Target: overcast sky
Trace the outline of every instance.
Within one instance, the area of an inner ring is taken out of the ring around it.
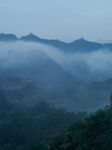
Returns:
[[[39,37],[41,38],[52,39],[58,39],[62,41],[69,42],[71,42],[82,37],[86,39],[87,40],[94,41],[98,41],[99,39],[106,40],[112,40],[112,0],[0,0],[0,32],[7,33],[11,33],[15,34],[19,38],[23,35],[28,35],[29,33],[33,33]]]

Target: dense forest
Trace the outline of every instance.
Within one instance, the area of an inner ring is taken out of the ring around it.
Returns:
[[[79,121],[71,125],[66,129],[62,131],[57,135],[53,137],[49,138],[46,139],[46,142],[42,145],[34,145],[29,149],[32,150],[44,150],[48,149],[53,150],[111,150],[112,148],[112,106],[110,109],[107,105],[104,110],[102,109],[98,110],[95,114],[93,114],[90,116],[86,117],[83,121]]]
[[[104,106],[109,104],[109,97],[112,92],[111,63],[111,58],[105,61],[96,56],[102,56],[106,54],[110,56],[112,49],[112,44],[100,44],[84,40],[83,38],[69,43],[65,43],[58,40],[49,40],[41,39],[32,34],[23,37],[19,39],[15,36],[11,34],[11,35],[0,34],[0,41],[2,41],[0,46],[1,50],[1,54],[5,53],[0,59],[0,150],[44,150],[48,149],[55,150],[100,150],[104,149],[108,150],[112,149],[111,143],[112,141],[112,108],[106,107]],[[44,44],[42,50],[38,43]],[[95,113],[90,113],[95,111],[99,110]],[[104,50],[106,47],[108,50]],[[5,50],[4,46],[7,47]],[[53,47],[48,47],[49,45]]]
[[[84,118],[87,114],[86,112],[79,112],[76,114],[67,112],[65,109],[57,108],[52,107],[52,104],[45,102],[42,101],[31,107],[26,107],[25,105],[21,104],[19,105],[15,103],[11,103],[6,100],[2,92],[0,92],[0,149],[3,150],[10,150],[14,149],[15,150],[21,150],[26,147],[31,147],[31,145],[35,144],[39,144],[43,142],[44,142],[45,138],[52,135],[56,135],[60,130],[64,129],[74,122]]]

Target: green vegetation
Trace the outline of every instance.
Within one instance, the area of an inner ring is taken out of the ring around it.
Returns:
[[[88,113],[82,112],[83,113],[80,112],[76,114],[74,113],[70,113],[66,111],[61,110],[60,108],[57,109],[53,107],[52,108],[50,103],[42,102],[42,101],[35,105],[31,107],[27,107],[23,105],[19,105],[14,103],[8,103],[1,91],[0,96],[0,149],[2,150],[6,150],[6,149],[10,150],[14,149],[15,150],[22,150],[26,147],[27,148],[32,146],[30,145],[38,144],[42,143],[45,139],[46,137],[51,136],[57,134],[60,130],[64,129],[74,122],[84,118],[87,114]]]
[[[106,106],[104,110],[101,109],[96,112],[96,114],[92,114],[91,116],[84,119],[84,121],[79,121],[75,123],[70,126],[65,130],[59,133],[58,135],[51,138],[47,138],[45,143],[42,145],[39,146],[41,147],[39,150],[45,150],[49,148],[51,150],[111,150],[112,148],[112,106],[111,108],[107,107]],[[39,145],[37,148],[33,145],[30,150],[38,150]]]

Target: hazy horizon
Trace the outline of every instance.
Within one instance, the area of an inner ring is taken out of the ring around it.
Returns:
[[[112,34],[111,36],[112,27],[111,29],[112,23],[112,10],[111,12],[112,1],[108,0],[107,1],[101,0],[103,1],[97,0],[92,1],[88,0],[83,1],[75,0],[76,1],[72,0],[71,1],[67,0],[60,0],[62,1],[56,0],[58,1],[46,0],[42,1],[36,0],[30,1],[32,0],[9,0],[11,1],[5,0],[1,0],[0,7],[0,20],[1,18],[0,32],[7,34],[13,33],[14,34],[19,38],[23,35],[28,35],[29,33],[33,33],[39,37],[41,38],[50,39],[58,39],[65,42],[70,42],[81,38],[82,37],[87,40],[97,42],[99,39],[104,40],[112,40]]]

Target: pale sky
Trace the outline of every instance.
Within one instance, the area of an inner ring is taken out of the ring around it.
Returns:
[[[32,33],[36,35],[41,38],[50,39],[58,39],[62,41],[69,42],[71,42],[82,37],[87,40],[92,41],[98,41],[99,39],[106,40],[112,40],[112,0],[0,0],[0,33],[11,33],[15,34],[19,38],[24,35],[29,35],[27,34]]]

